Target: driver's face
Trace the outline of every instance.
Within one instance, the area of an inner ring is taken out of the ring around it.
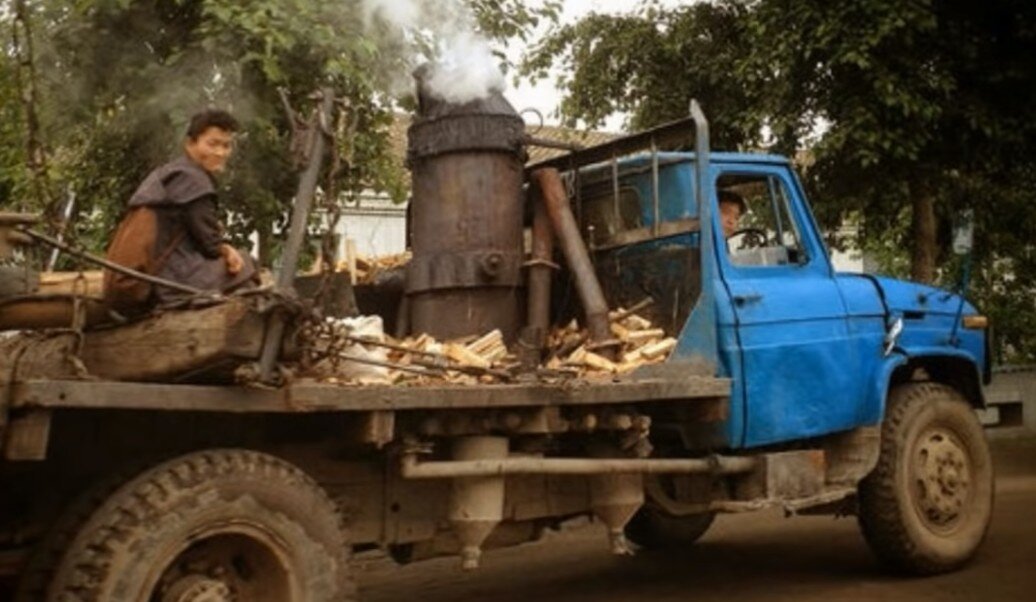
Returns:
[[[729,238],[737,231],[741,213],[740,207],[737,203],[725,202],[721,202],[719,206],[721,222],[725,238]]]

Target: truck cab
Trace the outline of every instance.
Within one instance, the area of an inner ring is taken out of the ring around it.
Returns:
[[[718,374],[732,379],[730,409],[723,435],[723,446],[734,449],[759,447],[820,436],[881,423],[890,387],[911,379],[916,370],[961,390],[975,408],[983,405],[980,383],[988,368],[984,331],[976,309],[958,294],[915,283],[836,270],[790,160],[769,154],[711,153],[705,171],[703,210],[696,203],[696,154],[692,152],[659,152],[632,157],[616,165],[587,171],[579,202],[585,236],[592,248],[606,295],[616,303],[629,304],[646,295],[656,300],[652,315],[680,340],[673,360],[701,358],[715,365]],[[719,193],[734,193],[746,204],[737,231],[727,238],[719,221]],[[618,175],[615,186],[608,180],[613,171]]]

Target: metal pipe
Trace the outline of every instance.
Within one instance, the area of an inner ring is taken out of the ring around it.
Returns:
[[[298,261],[305,238],[308,217],[321,169],[326,145],[326,127],[329,123],[334,101],[334,91],[326,88],[321,91],[322,98],[313,128],[308,156],[308,163],[299,183],[292,212],[289,232],[276,282],[277,290],[288,290],[293,287]],[[271,383],[275,381],[274,369],[281,345],[286,324],[283,316],[275,312],[270,317],[259,362],[259,377],[262,382]]]
[[[46,235],[24,228],[18,228],[17,231],[68,254],[103,267],[150,283],[193,295],[203,295],[210,293],[214,296],[221,296],[216,292],[206,291],[137,271],[107,260],[84,251],[79,250]]]
[[[613,358],[618,342],[612,337],[608,316],[608,307],[585,245],[579,233],[579,229],[558,171],[552,167],[533,171],[530,177],[538,184],[550,220],[567,262],[574,276],[578,292],[585,312],[590,343],[592,347]]]
[[[651,143],[652,191],[653,215],[652,234],[658,236],[661,219],[660,213],[659,166],[658,147],[653,137]]]
[[[756,467],[757,460],[751,457],[717,456],[708,458],[622,459],[509,457],[510,458],[455,461],[436,461],[418,462],[416,453],[403,455],[401,462],[401,474],[404,478],[423,479],[494,476],[501,475],[538,475],[543,474],[566,475],[621,474],[660,474],[669,473],[726,475],[750,472]]]
[[[533,365],[538,365],[550,323],[550,305],[552,272],[557,266],[553,263],[554,237],[547,208],[544,199],[542,190],[537,185],[533,199],[534,209],[531,257],[528,270],[528,322],[524,342],[534,348],[535,362],[529,362]]]

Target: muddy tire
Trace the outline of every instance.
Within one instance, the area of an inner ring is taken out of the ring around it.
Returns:
[[[348,547],[337,509],[321,488],[298,468],[271,456],[246,450],[212,450],[186,455],[154,467],[94,500],[91,511],[83,503],[74,506],[70,515],[61,520],[22,582],[16,600],[99,602],[127,602],[213,600],[247,600],[257,602],[335,602],[352,599],[353,588],[348,571]]]
[[[625,526],[625,534],[628,540],[640,547],[647,549],[666,549],[690,546],[706,533],[715,518],[714,512],[678,517],[670,515],[651,505],[644,505]]]
[[[877,466],[861,483],[859,489],[859,520],[865,540],[881,562],[896,571],[920,575],[943,573],[960,568],[973,557],[984,538],[991,520],[994,487],[992,462],[983,431],[972,408],[958,392],[947,386],[931,383],[909,383],[891,390],[882,429],[881,451]]]

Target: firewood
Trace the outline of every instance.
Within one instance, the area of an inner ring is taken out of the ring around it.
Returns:
[[[422,333],[419,337],[410,344],[405,345],[419,351],[427,351],[428,346],[433,340],[431,336],[426,333]]]
[[[489,368],[491,364],[481,356],[472,352],[464,346],[454,343],[445,344],[444,350],[446,355],[452,360],[464,366],[469,366],[481,368]]]
[[[630,335],[630,331],[619,323],[611,323],[610,328],[613,335],[621,341],[626,341],[629,335]]]
[[[581,345],[570,354],[568,356],[565,360],[565,363],[582,363],[584,359],[587,352],[585,345]]]
[[[640,353],[643,358],[651,360],[666,356],[670,352],[676,347],[676,339],[670,337],[658,342],[646,346],[640,349]]]
[[[654,328],[643,330],[629,331],[627,336],[624,340],[632,344],[641,344],[654,339],[662,339],[665,335],[664,329]]]
[[[612,373],[616,372],[617,368],[616,364],[604,357],[592,352],[586,352],[582,359],[583,363],[588,366],[595,369]]]
[[[648,363],[648,362],[642,359],[638,359],[631,361],[624,361],[617,365],[617,373],[621,374],[625,374],[633,371]]]
[[[630,330],[645,330],[653,328],[653,324],[646,319],[636,314],[631,314],[621,321],[623,325]]]
[[[503,359],[508,355],[508,351],[505,345],[501,342],[480,352],[478,354],[492,364]]]
[[[473,352],[479,354],[483,354],[489,349],[494,347],[499,344],[502,344],[503,338],[500,329],[496,329],[468,344],[467,348]]]

